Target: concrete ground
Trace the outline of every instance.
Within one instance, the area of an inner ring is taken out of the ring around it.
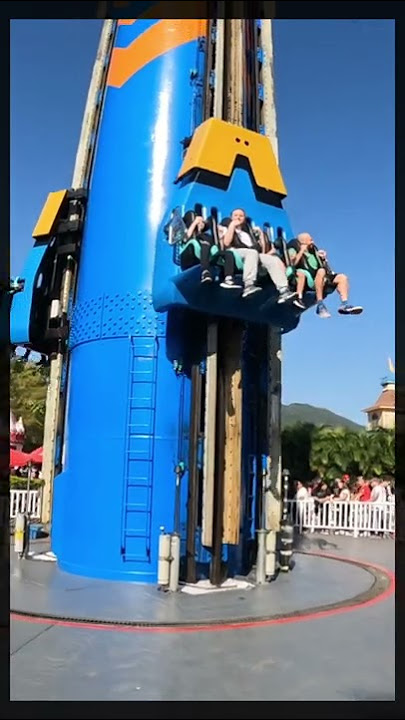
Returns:
[[[393,701],[395,697],[394,650],[394,596],[385,594],[384,599],[354,609],[344,608],[337,614],[318,614],[267,625],[234,628],[213,626],[206,629],[175,628],[83,627],[18,619],[11,619],[11,699],[15,701],[63,701],[187,700],[296,701],[302,700],[351,701]],[[362,538],[309,536],[301,542],[301,549],[334,554],[380,565],[390,570],[394,569],[394,543],[389,540]],[[336,578],[351,585],[345,591],[348,597],[353,597],[364,583],[363,579],[343,577],[340,564],[330,560],[336,569]],[[322,585],[322,573],[315,573],[316,584]],[[293,580],[295,569],[291,575],[291,590],[300,579]],[[325,559],[310,558],[312,563],[326,563]],[[282,602],[279,588],[277,606]],[[288,584],[284,581],[287,602]],[[320,586],[320,595],[326,592]]]

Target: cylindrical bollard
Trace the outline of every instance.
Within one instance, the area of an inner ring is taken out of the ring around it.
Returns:
[[[293,552],[293,543],[294,529],[292,523],[290,522],[288,508],[288,498],[290,477],[290,473],[288,469],[283,469],[282,474],[283,502],[282,503],[282,519],[280,525],[280,538],[279,563],[280,571],[287,572],[291,569],[291,563]]]
[[[26,515],[22,513],[18,513],[16,517],[14,535],[14,546],[15,552],[19,553],[20,557],[23,557],[26,544],[26,540],[27,520]]]
[[[174,533],[171,537],[171,556],[170,571],[169,590],[172,592],[176,592],[178,589],[179,579],[180,557],[180,536]]]
[[[256,564],[256,584],[265,584],[266,580],[266,537],[268,533],[266,529],[258,529],[257,532],[258,540],[258,544]]]
[[[290,477],[290,473],[288,469],[284,469],[282,472],[282,482],[283,492],[282,515],[282,520],[287,522],[288,514],[288,497]]]
[[[293,525],[287,520],[281,520],[279,562],[280,570],[283,572],[288,572],[290,568],[293,551]]]
[[[158,588],[165,588],[169,585],[171,556],[171,535],[163,532],[163,528],[161,534],[159,537],[159,548],[158,571]]]

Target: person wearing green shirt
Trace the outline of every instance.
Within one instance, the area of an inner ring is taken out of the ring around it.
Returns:
[[[363,307],[350,305],[348,300],[349,290],[349,280],[345,274],[333,272],[328,264],[326,250],[317,250],[312,237],[309,233],[300,233],[295,241],[291,242],[288,251],[291,263],[295,269],[297,281],[297,291],[298,297],[292,302],[303,311],[306,307],[303,301],[303,294],[306,287],[311,290],[315,290],[317,305],[316,314],[323,319],[331,316],[324,302],[324,291],[327,283],[335,286],[342,302],[337,312],[344,315],[361,314]]]

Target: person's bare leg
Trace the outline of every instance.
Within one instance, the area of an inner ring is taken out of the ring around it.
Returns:
[[[297,271],[297,278],[296,289],[298,294],[298,298],[302,300],[305,286],[306,278],[304,274],[299,271]]]
[[[360,314],[363,312],[363,308],[360,306],[355,306],[349,305],[348,301],[349,289],[349,282],[348,277],[344,274],[340,273],[335,276],[334,281],[335,286],[341,299],[341,305],[338,311],[341,314]]]
[[[314,283],[315,287],[317,305],[316,314],[321,318],[327,318],[331,317],[331,316],[324,302],[324,289],[326,273],[325,269],[321,268],[317,270]]]
[[[340,297],[342,302],[348,302],[349,286],[349,281],[346,275],[339,273],[334,279],[334,284],[336,285],[337,291]]]
[[[306,277],[304,273],[297,269],[296,278],[296,289],[297,297],[293,300],[293,304],[301,310],[305,310],[306,308],[303,302],[303,297],[305,286],[306,281]]]
[[[316,274],[315,279],[315,284],[316,300],[318,303],[323,301],[324,285],[326,272],[325,269],[319,269]]]

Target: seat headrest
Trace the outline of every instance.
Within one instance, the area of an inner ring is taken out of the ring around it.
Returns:
[[[184,222],[188,229],[189,226],[190,228],[190,226],[196,217],[196,215],[195,211],[191,210],[188,210],[185,214],[183,218]]]

